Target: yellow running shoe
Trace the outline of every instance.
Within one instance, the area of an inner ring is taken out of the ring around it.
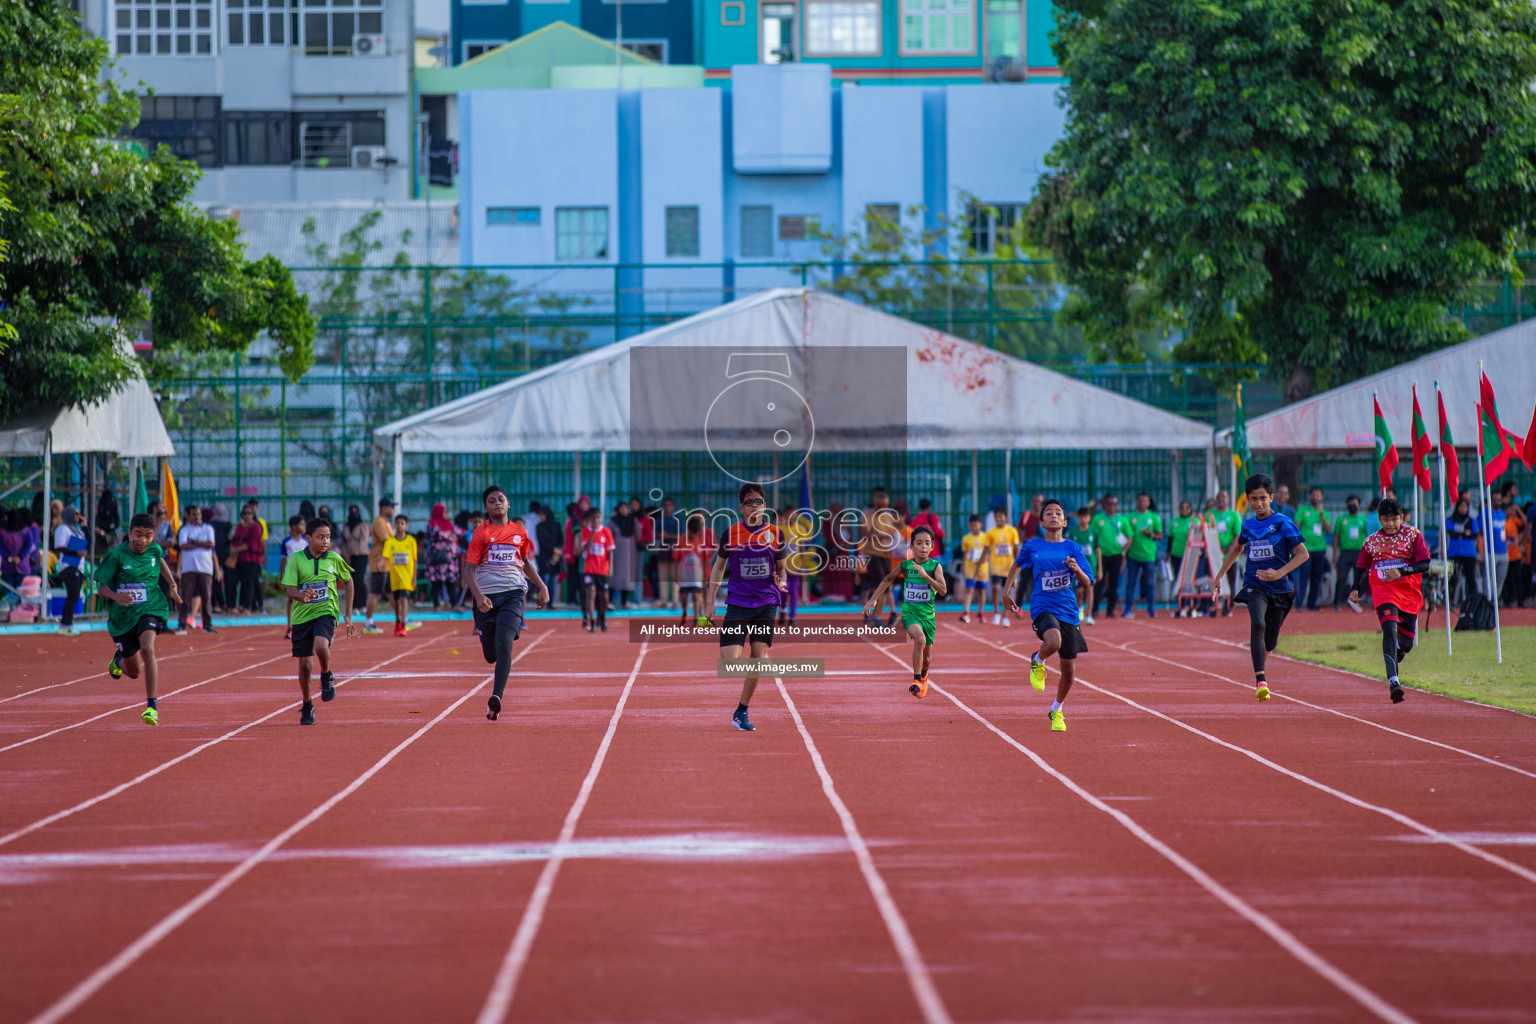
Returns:
[[[1046,684],[1046,667],[1043,661],[1036,659],[1031,662],[1029,680],[1033,688],[1038,692],[1043,692]]]
[[[921,699],[926,696],[929,686],[926,675],[909,686],[909,690],[916,698]]]
[[[122,677],[124,673],[121,663],[121,655],[118,651],[113,657],[109,664],[108,668],[109,676],[114,679],[118,679]]]
[[[1049,712],[1050,729],[1054,732],[1065,732],[1067,728],[1066,726],[1063,712],[1058,710]]]
[[[158,725],[158,714],[156,709],[151,707],[146,707],[141,716],[144,723],[151,725]]]
[[[1256,699],[1260,702],[1268,701],[1271,696],[1271,692],[1267,685],[1260,684],[1257,688],[1255,693]]]

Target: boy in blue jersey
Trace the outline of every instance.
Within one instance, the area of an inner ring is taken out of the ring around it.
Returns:
[[[1274,510],[1272,503],[1275,490],[1272,479],[1267,474],[1256,474],[1246,479],[1245,492],[1254,517],[1244,521],[1237,537],[1226,554],[1217,579],[1223,581],[1228,570],[1246,549],[1247,555],[1243,587],[1233,600],[1247,605],[1250,617],[1250,647],[1256,682],[1256,699],[1263,702],[1271,698],[1265,671],[1267,652],[1275,650],[1282,624],[1292,607],[1296,587],[1289,574],[1310,560],[1299,529],[1292,519]]]
[[[1041,534],[1022,545],[1004,586],[1004,593],[1013,594],[1013,586],[1022,569],[1032,572],[1030,607],[1033,628],[1043,644],[1031,658],[1030,683],[1038,692],[1044,692],[1046,676],[1045,659],[1054,654],[1059,654],[1060,682],[1048,715],[1051,731],[1066,731],[1063,706],[1075,678],[1075,658],[1088,650],[1080,628],[1080,611],[1075,587],[1093,588],[1092,560],[1077,542],[1064,538],[1068,518],[1060,501],[1048,498],[1040,509]],[[1022,615],[1019,605],[1010,598],[1011,611]]]

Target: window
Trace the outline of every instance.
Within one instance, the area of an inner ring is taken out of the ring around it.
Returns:
[[[667,51],[667,39],[644,39],[630,40],[626,39],[622,45],[622,49],[658,63],[666,63]]]
[[[353,37],[360,35],[378,35],[383,33],[381,0],[298,0],[302,5],[303,50],[306,55],[321,56],[344,56],[353,54]]]
[[[121,55],[211,55],[213,51],[213,0],[146,0],[115,0],[116,54]]]
[[[781,241],[801,241],[810,240],[817,230],[818,226],[818,220],[815,216],[799,215],[786,215],[779,218],[779,229],[778,236]]]
[[[1024,204],[1010,203],[980,204],[972,202],[968,211],[968,224],[969,244],[972,251],[979,255],[994,256],[998,244],[1009,244],[1011,234],[1016,226],[1022,222],[1025,208]]]
[[[773,253],[772,224],[772,207],[765,205],[750,205],[741,207],[741,234],[740,245],[742,257],[771,257]]]
[[[880,29],[880,3],[876,0],[808,0],[805,11],[806,27],[805,51],[808,55],[827,56],[849,55],[876,56],[881,52]]]
[[[866,209],[866,240],[873,248],[883,251],[895,251],[900,249],[902,241],[900,222],[901,211],[899,204],[867,204]]]
[[[140,96],[141,120],[132,130],[132,137],[142,141],[152,154],[159,146],[168,146],[177,157],[194,161],[202,168],[220,167],[219,138],[220,98],[216,96],[157,96]]]
[[[666,256],[671,257],[697,257],[700,251],[699,236],[699,206],[667,206],[665,210],[665,228]]]
[[[967,54],[976,52],[972,0],[902,0],[902,24],[901,53],[942,53]]]
[[[515,225],[536,226],[540,224],[540,207],[487,207],[486,222],[488,226],[500,226]]]
[[[223,161],[226,166],[271,166],[290,165],[293,161],[292,128],[293,115],[286,111],[225,111],[223,121]]]
[[[508,40],[477,40],[464,42],[464,61],[472,60],[505,44]]]
[[[727,0],[721,4],[721,26],[745,26],[745,0]]]
[[[608,209],[604,207],[556,208],[556,259],[561,260],[578,260],[605,259],[608,254]]]
[[[795,3],[767,2],[762,5],[762,63],[769,64],[787,63],[795,61],[795,29],[796,7]]]
[[[354,152],[358,147],[381,148],[385,145],[385,124],[383,111],[341,112],[306,112],[298,114],[299,163],[301,167],[321,169],[346,169],[354,164]]]
[[[226,46],[285,46],[297,40],[298,26],[298,0],[226,0]]]

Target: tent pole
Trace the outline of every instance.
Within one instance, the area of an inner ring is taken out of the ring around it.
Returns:
[[[397,513],[403,512],[403,449],[400,436],[396,435],[392,440],[393,452],[393,496]]]
[[[1214,493],[1219,487],[1219,478],[1216,447],[1214,443],[1206,448],[1206,465],[1205,480],[1202,497],[1214,497]]]
[[[51,521],[51,500],[52,439],[50,430],[45,434],[43,450],[43,476],[42,485],[43,503],[40,528],[41,543],[39,553],[39,559],[41,571],[41,609],[39,613],[39,621],[46,621],[50,618],[49,611],[51,596],[49,584],[48,561],[48,553],[53,545]]]
[[[581,480],[581,452],[577,451],[573,453],[573,486],[572,501],[577,501],[581,494],[582,485]]]
[[[979,514],[979,455],[977,449],[973,449],[971,463],[971,499],[970,514]]]
[[[376,444],[373,448],[371,460],[372,464],[372,513],[377,514],[382,496],[382,454]]]
[[[1182,498],[1182,485],[1180,467],[1180,451],[1172,448],[1170,462],[1170,516],[1176,513]]]
[[[606,517],[606,510],[608,506],[607,487],[607,450],[604,448],[599,450],[599,464],[598,507],[602,515]]]
[[[91,453],[89,457],[86,478],[87,493],[84,510],[87,521],[87,559],[90,564],[95,564],[95,510],[97,473],[98,467],[96,453]]]
[[[1004,470],[1005,500],[1007,508],[1007,520],[1010,524],[1014,522],[1013,510],[1013,489],[1011,475],[1011,449],[1005,449]]]

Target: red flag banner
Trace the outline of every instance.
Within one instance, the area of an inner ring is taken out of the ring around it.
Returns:
[[[1416,384],[1412,392],[1412,467],[1414,479],[1422,491],[1427,493],[1431,491],[1433,485],[1431,472],[1429,468],[1429,458],[1434,449],[1434,445],[1427,431],[1417,396]]]
[[[1375,446],[1378,459],[1378,475],[1383,493],[1392,486],[1392,473],[1400,459],[1378,401],[1373,394],[1373,405],[1375,425]]]
[[[1525,437],[1521,452],[1522,461],[1529,467],[1536,468],[1536,411],[1533,411],[1532,423]]]
[[[1522,459],[1521,452],[1524,441],[1503,428],[1498,415],[1494,393],[1487,375],[1483,373],[1480,380],[1479,424],[1480,436],[1480,450],[1485,481],[1490,482],[1505,473],[1511,459]]]
[[[1442,393],[1437,391],[1437,397],[1441,454],[1446,464],[1446,480],[1448,501],[1455,504],[1459,489],[1459,463],[1453,439],[1450,431]]]

